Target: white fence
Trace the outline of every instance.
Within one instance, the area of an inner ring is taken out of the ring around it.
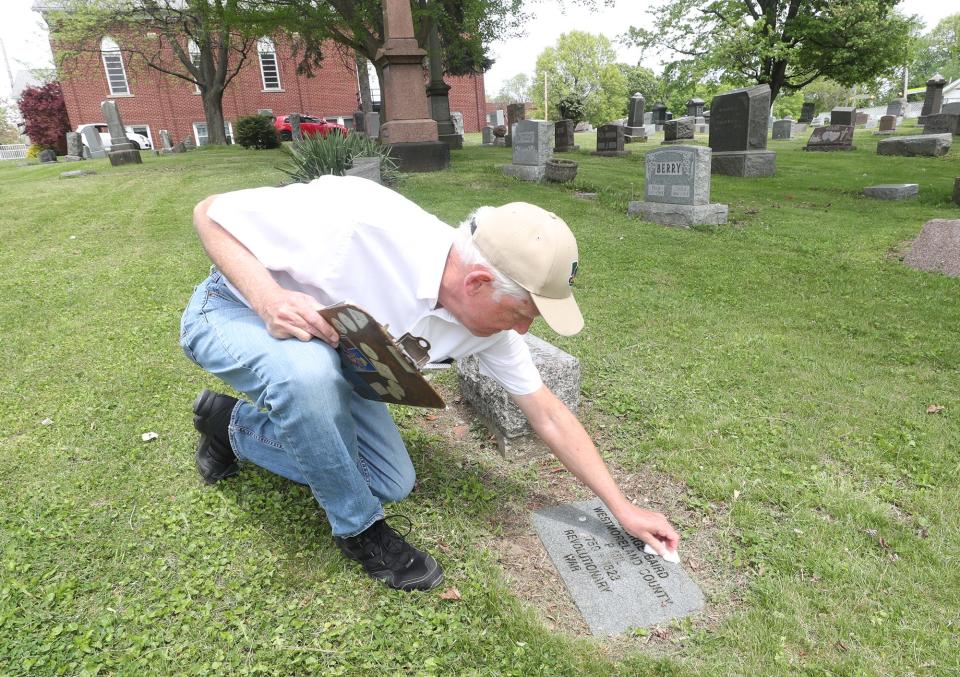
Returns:
[[[25,159],[28,147],[26,144],[16,144],[4,145],[0,144],[0,160]]]

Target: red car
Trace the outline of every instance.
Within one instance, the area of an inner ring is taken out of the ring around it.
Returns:
[[[325,139],[331,132],[346,135],[348,132],[347,128],[334,122],[329,122],[321,118],[300,114],[300,129],[303,136],[314,136],[319,135]],[[287,115],[275,116],[274,120],[275,128],[281,140],[289,142],[292,138],[292,128]]]

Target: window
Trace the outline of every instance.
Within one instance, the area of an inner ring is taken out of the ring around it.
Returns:
[[[151,147],[154,147],[152,136],[148,125],[130,125],[129,128],[132,132],[139,134],[145,137],[150,141]]]
[[[192,65],[199,69],[200,65],[200,48],[192,39],[188,41],[188,51]],[[195,82],[194,87],[194,94],[200,94],[201,92],[200,87]]]
[[[195,122],[193,125],[195,139],[197,146],[202,146],[207,144],[208,136],[208,128],[206,122]],[[229,121],[225,121],[224,126],[224,131],[226,138],[228,144],[233,144],[232,125]]]
[[[101,42],[101,53],[110,92],[111,95],[128,95],[130,94],[122,56],[118,45],[112,38],[105,36]]]
[[[265,37],[258,40],[258,48],[262,77],[263,87],[264,91],[281,91],[281,86],[275,48],[272,39]]]

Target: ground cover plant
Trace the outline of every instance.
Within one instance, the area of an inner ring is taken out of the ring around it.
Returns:
[[[411,517],[418,543],[437,554],[461,600],[446,600],[434,593],[404,595],[376,586],[335,551],[326,522],[306,490],[253,469],[214,487],[202,487],[193,466],[192,400],[199,388],[219,386],[180,355],[176,340],[180,311],[209,266],[189,225],[192,206],[210,193],[283,182],[281,152],[219,148],[145,159],[143,165],[111,168],[105,160],[85,163],[99,174],[60,181],[60,165],[0,166],[0,325],[5,369],[0,379],[0,673],[289,674],[948,674],[959,670],[960,549],[958,280],[904,268],[896,255],[927,219],[960,217],[948,198],[960,161],[957,150],[942,158],[878,158],[871,133],[858,131],[853,153],[804,154],[801,140],[770,143],[778,152],[776,177],[760,180],[714,177],[711,199],[731,205],[729,225],[683,231],[629,219],[625,204],[643,195],[643,143],[627,158],[591,158],[589,135],[578,135],[580,171],[573,185],[532,185],[504,177],[495,164],[509,162],[510,149],[482,148],[472,136],[446,172],[405,177],[397,189],[453,224],[478,205],[528,199],[563,215],[579,238],[581,261],[575,290],[587,322],[582,334],[564,340],[538,321],[532,330],[582,359],[586,422],[608,459],[650,497],[662,490],[649,478],[683,488],[684,511],[674,518],[691,544],[707,520],[722,524],[713,544],[721,569],[738,581],[737,590],[706,584],[709,607],[723,612],[611,642],[550,631],[534,606],[512,592],[488,542],[501,531],[504,505],[523,505],[550,461],[498,463],[492,454],[471,454],[467,440],[485,436],[476,426],[457,437],[440,435],[423,411],[396,410],[420,477],[417,489],[397,510]],[[873,202],[858,195],[863,185],[919,181],[920,198],[902,203]]]

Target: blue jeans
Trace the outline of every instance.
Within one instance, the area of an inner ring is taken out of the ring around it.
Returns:
[[[383,516],[382,502],[399,501],[411,492],[416,472],[386,405],[361,398],[343,374],[338,352],[320,340],[305,342],[294,339],[277,340],[269,335],[261,318],[233,295],[216,269],[196,288],[181,322],[180,344],[188,358],[250,398],[251,402],[240,401],[234,408],[229,425],[229,438],[236,456],[296,482],[306,484],[325,511],[334,535],[343,537],[357,535]]]

